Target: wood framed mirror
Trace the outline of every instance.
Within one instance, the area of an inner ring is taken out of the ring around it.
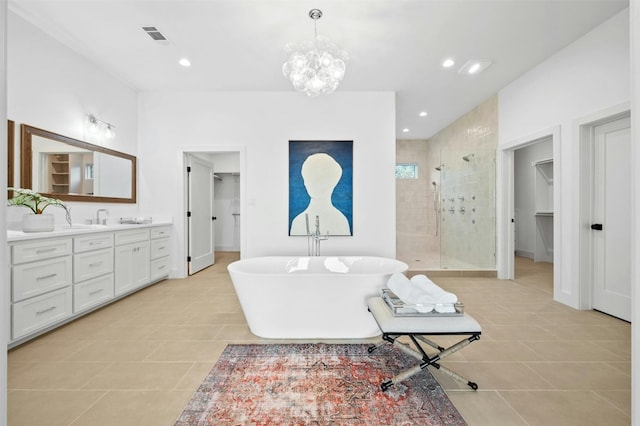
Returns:
[[[88,143],[24,124],[21,124],[21,187],[31,189],[45,195],[68,201],[127,203],[136,203],[136,157],[131,155]]]

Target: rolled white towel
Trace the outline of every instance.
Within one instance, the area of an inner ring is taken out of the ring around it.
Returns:
[[[421,303],[420,298],[424,299],[425,295],[422,289],[412,284],[412,283],[403,273],[394,273],[389,279],[386,286],[395,293],[406,305],[410,305],[419,312],[425,313],[430,312],[435,308],[435,303]]]
[[[410,300],[412,296],[413,288],[410,281],[404,274],[400,273],[393,273],[387,283],[387,287],[391,290],[405,303],[411,303]]]
[[[456,310],[453,304],[436,304],[435,307],[435,311],[439,313],[454,313],[457,311]]]
[[[421,304],[425,304],[429,303],[433,304],[436,312],[441,313],[455,313],[456,311],[453,305],[458,301],[457,296],[453,293],[447,292],[437,285],[424,275],[414,275],[410,281],[415,287],[419,288],[423,296],[419,298],[417,302]]]

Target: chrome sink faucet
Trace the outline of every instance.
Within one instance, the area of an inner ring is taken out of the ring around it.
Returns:
[[[101,224],[106,225],[107,218],[102,219],[102,223],[100,220],[100,213],[103,212],[108,215],[109,213],[107,209],[101,208],[102,209],[98,209],[96,213],[95,224]]]

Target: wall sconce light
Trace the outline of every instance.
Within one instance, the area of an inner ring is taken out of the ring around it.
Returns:
[[[115,138],[115,126],[112,124],[97,118],[92,114],[87,115],[87,129],[90,134],[95,135],[102,136],[107,139],[111,139]]]

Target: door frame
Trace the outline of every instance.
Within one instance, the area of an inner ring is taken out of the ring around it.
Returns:
[[[176,271],[177,278],[187,278],[187,256],[188,248],[187,219],[186,215],[188,194],[186,170],[186,160],[187,154],[195,154],[238,153],[240,162],[240,255],[242,259],[246,246],[246,214],[247,210],[246,205],[246,146],[188,146],[178,148],[176,158],[178,164],[177,185],[179,189],[177,203],[180,214],[184,213],[181,218],[175,218],[176,241],[178,242],[176,249],[176,255],[178,259]]]
[[[539,141],[551,137],[552,141],[554,162],[553,166],[554,186],[553,192],[554,204],[554,215],[553,219],[554,233],[554,261],[553,286],[555,295],[556,289],[561,288],[561,222],[562,212],[560,184],[561,179],[560,148],[560,137],[561,127],[557,125],[511,141],[498,147],[497,156],[496,190],[497,198],[496,230],[497,278],[511,280],[515,279],[515,227],[512,221],[515,213],[514,190],[515,185],[514,154],[515,150],[526,147]]]
[[[579,292],[578,299],[579,309],[593,309],[593,291],[594,281],[591,266],[593,246],[592,241],[592,232],[590,228],[592,221],[593,190],[594,184],[593,174],[594,162],[594,129],[598,126],[622,118],[630,116],[630,104],[628,102],[602,110],[579,119],[574,122],[575,133],[579,139],[579,196],[580,200],[579,209]]]

